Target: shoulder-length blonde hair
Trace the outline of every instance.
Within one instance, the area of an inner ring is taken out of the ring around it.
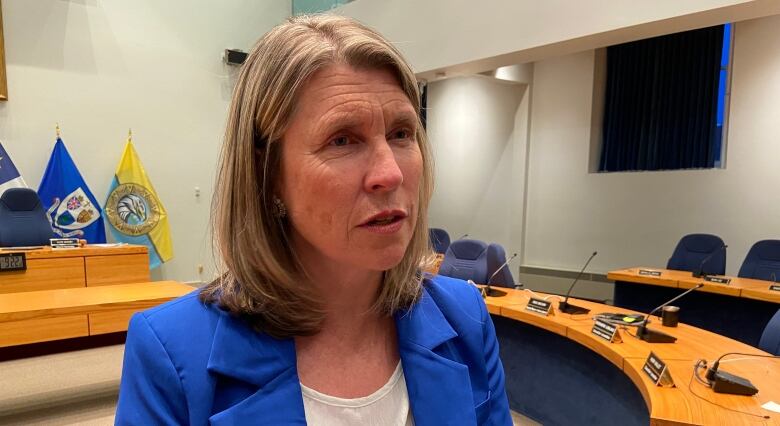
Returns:
[[[307,286],[305,273],[286,237],[289,224],[274,214],[273,193],[280,169],[280,143],[298,99],[298,92],[311,75],[329,64],[344,63],[356,68],[389,69],[416,110],[420,111],[420,94],[414,74],[398,50],[376,32],[353,19],[332,15],[311,15],[290,18],[264,35],[252,49],[242,67],[232,98],[214,193],[212,224],[215,244],[226,272],[203,289],[200,298],[246,319],[258,330],[279,338],[317,333],[323,319],[323,308],[314,289]],[[427,139],[418,115],[416,138],[422,154],[423,171],[420,186],[416,223],[411,241],[401,262],[385,272],[379,295],[373,309],[388,314],[410,307],[421,295],[421,268],[430,258],[427,224],[428,205],[433,186],[432,163]]]

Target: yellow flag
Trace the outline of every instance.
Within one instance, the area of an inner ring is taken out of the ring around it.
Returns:
[[[173,250],[167,214],[152,185],[133,146],[131,138],[129,136],[110,188],[104,211],[110,230],[117,241],[133,244],[145,245],[149,248],[150,268],[154,268],[173,258]]]

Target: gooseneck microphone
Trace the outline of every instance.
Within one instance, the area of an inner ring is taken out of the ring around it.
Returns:
[[[515,253],[498,268],[492,274],[487,281],[486,285],[485,294],[490,297],[499,297],[506,296],[507,292],[491,288],[491,283],[493,278],[505,267],[518,255]]]
[[[656,330],[648,329],[647,327],[653,314],[659,311],[664,307],[686,295],[704,286],[705,285],[701,283],[675,297],[654,309],[648,314],[644,322],[637,328],[636,337],[649,343],[674,343],[677,339],[673,336],[667,334]]]
[[[697,269],[693,271],[692,276],[696,278],[701,278],[707,275],[703,273],[703,268],[707,262],[709,262],[713,256],[721,251],[726,249],[729,245],[723,244],[722,246],[711,253],[706,257],[702,261]]]
[[[559,303],[558,307],[560,311],[569,314],[586,314],[591,311],[586,308],[581,307],[568,303],[568,300],[573,289],[575,285],[593,258],[597,255],[597,251],[594,251],[585,264],[571,285],[567,292],[565,299]]]
[[[463,235],[456,239],[456,241],[462,239],[463,239],[469,236],[469,234],[467,233]]]

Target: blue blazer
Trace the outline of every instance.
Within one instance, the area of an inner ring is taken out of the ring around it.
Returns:
[[[133,316],[130,322],[125,349],[124,363],[115,421],[119,425],[242,425],[306,425],[300,385],[297,374],[295,347],[292,339],[279,340],[255,331],[242,320],[223,311],[211,304],[202,304],[196,292]],[[412,412],[416,426],[465,425],[512,425],[504,384],[504,374],[494,328],[484,302],[476,288],[460,280],[437,276],[425,280],[422,298],[411,308],[395,315],[400,355]]]

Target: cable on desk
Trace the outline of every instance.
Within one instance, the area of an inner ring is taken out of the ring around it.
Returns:
[[[727,407],[712,401],[696,393],[691,386],[694,378],[706,387],[710,388],[710,384],[700,377],[699,370],[707,368],[707,360],[701,359],[696,361],[688,385],[688,389],[691,394],[702,400],[725,410],[738,413],[769,420],[772,418],[768,415],[756,414]]]

